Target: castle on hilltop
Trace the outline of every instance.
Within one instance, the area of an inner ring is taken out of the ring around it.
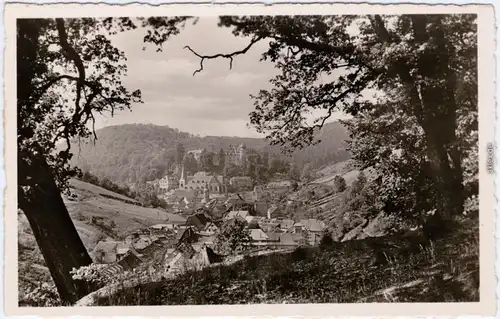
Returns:
[[[246,146],[242,143],[237,147],[230,146],[230,148],[229,149],[225,151],[225,158],[226,162],[234,165],[241,166],[246,162],[248,153],[247,150]]]
[[[242,143],[238,147],[230,145],[228,149],[224,150],[225,162],[233,165],[240,166],[244,165],[247,159],[248,153],[246,145]],[[191,154],[199,163],[201,158],[201,157],[208,151],[204,148],[201,149],[191,150],[186,153]],[[221,158],[219,158],[220,154],[213,150],[214,156],[214,164],[218,166],[221,161]]]

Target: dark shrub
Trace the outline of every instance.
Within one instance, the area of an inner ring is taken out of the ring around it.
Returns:
[[[332,247],[334,243],[334,241],[330,232],[326,232],[321,239],[320,244],[319,242],[319,247],[323,249],[330,247]]]
[[[305,260],[307,257],[307,251],[305,248],[301,247],[297,247],[291,254],[291,257],[292,261],[298,261]]]

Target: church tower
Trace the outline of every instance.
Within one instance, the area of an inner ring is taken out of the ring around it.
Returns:
[[[179,187],[180,189],[184,189],[185,187],[186,182],[185,177],[184,165],[182,165],[181,174],[179,181]]]
[[[208,183],[206,183],[204,193],[204,202],[207,203],[209,202],[210,196],[209,191],[209,187]]]

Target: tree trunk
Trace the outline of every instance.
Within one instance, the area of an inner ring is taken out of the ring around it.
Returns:
[[[37,186],[33,186],[28,198],[24,198],[24,192],[19,193],[19,207],[25,214],[29,222],[36,240],[63,302],[73,303],[89,293],[89,288],[85,282],[73,280],[70,271],[74,268],[89,265],[92,261],[76,230],[62,199],[60,191],[56,185],[51,171],[44,159],[41,163],[37,163],[31,167],[36,167]],[[25,173],[21,173],[21,165],[19,173],[29,175]]]
[[[438,195],[438,214],[447,219],[462,212],[464,200],[463,183],[463,171],[461,163],[461,154],[456,145],[457,140],[456,133],[457,118],[456,114],[457,106],[455,99],[455,76],[449,65],[449,59],[453,52],[447,45],[444,31],[439,16],[436,21],[431,21],[441,27],[433,31],[432,35],[439,49],[438,53],[430,52],[423,55],[417,65],[420,75],[427,81],[431,80],[429,86],[425,81],[418,83],[411,75],[409,67],[403,63],[398,63],[395,68],[400,78],[407,86],[414,114],[424,131],[427,147],[427,152],[434,182],[434,187]],[[424,44],[430,39],[426,27],[429,23],[428,17],[420,15],[411,15],[415,39]],[[380,17],[375,17],[371,22],[380,38],[384,41],[389,41],[389,36]],[[445,79],[445,86],[435,85],[432,81]]]
[[[437,203],[439,205],[438,210],[440,215],[446,219],[448,219],[461,213],[463,208],[464,199],[463,197],[462,170],[460,161],[455,161],[456,155],[446,149],[445,144],[438,137],[440,133],[439,130],[430,130],[430,132],[426,132],[427,147],[427,151],[433,173],[433,178],[435,182],[435,187],[441,198]]]

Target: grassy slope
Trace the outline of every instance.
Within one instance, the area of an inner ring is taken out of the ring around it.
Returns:
[[[135,305],[221,304],[266,303],[328,303],[351,302],[428,302],[479,301],[479,271],[479,231],[477,222],[467,221],[451,237],[419,246],[425,242],[417,235],[403,235],[337,243],[323,251],[313,248],[291,253],[248,258],[229,266],[221,266],[188,273],[173,279],[143,285],[122,291],[109,298],[99,300],[98,305]]]
[[[330,185],[333,185],[333,181],[335,176],[339,175],[345,178],[347,184],[349,184],[356,178],[359,173],[359,170],[356,170],[353,166],[353,162],[349,160],[322,167],[324,168],[317,171],[317,175],[321,177],[316,179],[313,183]]]
[[[81,238],[88,250],[92,250],[99,239],[108,236],[114,238],[121,238],[131,231],[158,223],[182,223],[186,220],[180,216],[156,209],[142,207],[130,204],[123,201],[134,201],[134,200],[119,194],[114,193],[97,186],[76,180],[71,180],[72,192],[77,197],[74,201],[64,197],[66,206]],[[24,215],[19,214],[18,231],[19,253],[19,269],[20,289],[26,284],[30,285],[39,282],[47,282],[51,280],[49,274],[30,228],[28,221]],[[105,227],[100,227],[90,224],[91,216],[98,217]],[[106,227],[112,222],[116,223],[114,227]]]
[[[94,195],[101,195],[101,196],[120,200],[126,202],[133,203],[138,205],[139,203],[138,201],[129,197],[113,192],[99,186],[84,182],[73,178],[70,182],[71,187],[81,194],[86,194],[91,196]]]

